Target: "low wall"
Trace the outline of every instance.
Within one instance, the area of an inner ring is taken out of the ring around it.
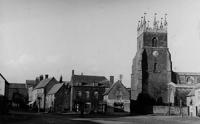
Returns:
[[[181,108],[177,106],[169,106],[171,107],[167,106],[153,106],[153,113],[155,114],[170,115],[168,114],[173,115],[179,115],[188,116],[188,107],[183,107]]]

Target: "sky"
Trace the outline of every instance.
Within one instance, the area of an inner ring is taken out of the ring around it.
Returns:
[[[172,58],[173,70],[180,72],[200,72],[200,57],[198,56],[200,52],[200,1],[195,0],[114,0],[16,0],[0,0],[0,72],[6,77],[9,82],[16,83],[24,83],[28,79],[33,79],[42,74],[48,74],[59,79],[61,74],[64,80],[70,80],[72,68],[75,70],[75,74],[100,75],[106,76],[109,80],[109,76],[114,75],[116,81],[122,73],[125,86],[130,87],[131,72],[132,60],[136,53],[137,24],[144,12],[148,13],[146,18],[152,22],[154,13],[157,13],[158,21],[167,12],[168,28],[168,43]]]

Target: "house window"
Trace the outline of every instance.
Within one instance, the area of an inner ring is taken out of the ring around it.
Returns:
[[[190,105],[193,105],[193,100],[191,98]]]
[[[121,88],[117,88],[118,90],[116,93],[117,100],[122,100],[122,96],[123,96]]]
[[[77,91],[77,95],[76,93],[77,98],[80,98],[82,95],[81,91]]]
[[[98,92],[96,90],[94,93],[94,98],[97,99],[98,99]]]
[[[89,99],[90,95],[90,92],[88,91],[85,92],[86,96],[86,99]]]
[[[153,37],[152,42],[152,47],[157,47],[157,38],[155,37]]]

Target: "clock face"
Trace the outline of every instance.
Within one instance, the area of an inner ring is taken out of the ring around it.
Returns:
[[[158,51],[153,51],[153,53],[152,53],[154,57],[157,57],[159,55]]]

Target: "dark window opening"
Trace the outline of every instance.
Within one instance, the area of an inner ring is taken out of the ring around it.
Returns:
[[[152,42],[152,47],[157,47],[157,38],[155,37],[153,37]]]
[[[157,72],[157,63],[154,63],[154,67],[153,71],[156,72]]]

